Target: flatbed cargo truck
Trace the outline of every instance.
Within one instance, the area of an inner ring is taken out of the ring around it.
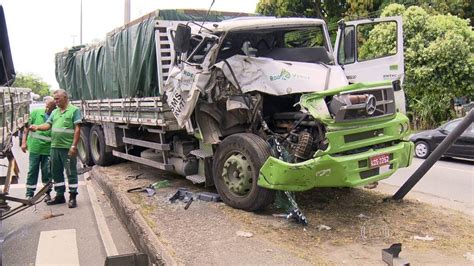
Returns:
[[[404,73],[402,23],[400,16],[340,23],[334,51],[326,23],[321,19],[245,16],[235,13],[213,12],[208,16],[200,10],[158,10],[108,34],[104,43],[75,48],[56,54],[56,75],[60,86],[68,91],[83,115],[79,156],[85,164],[107,166],[120,158],[179,174],[196,183],[215,186],[226,205],[249,211],[259,210],[274,201],[275,191],[303,191],[318,187],[354,187],[376,182],[389,176],[399,169],[410,165],[414,146],[407,138],[409,134],[409,120],[404,114],[405,100],[401,82]],[[384,51],[371,51],[364,43],[374,35],[376,27],[386,27],[392,30],[393,45]]]

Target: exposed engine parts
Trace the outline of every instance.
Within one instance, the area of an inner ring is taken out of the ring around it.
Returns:
[[[295,148],[295,153],[294,153],[297,160],[307,160],[311,155],[312,146],[313,142],[313,138],[309,132],[303,131],[298,136],[298,142]]]
[[[197,115],[202,131],[211,124],[215,124],[214,128],[210,133],[203,132],[203,135],[209,135],[213,132],[219,132],[219,139],[224,139],[226,135],[238,132],[251,132],[258,135],[270,143],[275,157],[291,163],[300,162],[310,159],[318,149],[327,149],[324,125],[307,113],[303,113],[297,105],[301,95],[297,94],[293,95],[277,96],[268,95],[260,92],[243,93],[219,71],[216,75],[214,86],[212,90],[208,92],[211,97],[207,101],[198,103],[198,110],[206,113],[208,117],[213,119],[212,123],[200,119],[201,114]]]

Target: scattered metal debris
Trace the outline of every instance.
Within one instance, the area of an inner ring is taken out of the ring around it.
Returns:
[[[253,236],[253,233],[242,231],[237,231],[236,234],[241,237],[244,237],[249,238]]]
[[[129,175],[124,179],[127,180],[133,180],[140,179],[138,178],[144,174],[142,173],[138,173],[140,174],[133,175]]]
[[[424,236],[425,237],[415,235],[413,238],[415,240],[427,241],[431,241],[435,240],[435,238],[428,235]]]
[[[298,223],[304,225],[302,226],[306,226],[308,225],[308,221],[306,217],[300,210],[291,192],[286,191],[284,192],[288,200],[289,205],[290,203],[289,212],[286,214],[275,214],[272,216],[276,217],[280,217],[285,218],[288,220],[293,220]]]
[[[173,203],[177,200],[184,201],[182,202],[187,203],[184,208],[186,211],[194,200],[200,200],[208,202],[220,202],[221,198],[219,194],[208,192],[194,193],[190,191],[186,188],[178,188],[177,192],[168,200],[172,203]]]
[[[144,187],[137,187],[130,189],[127,190],[128,193],[135,192],[146,192],[148,197],[151,197],[155,195],[156,193],[156,191],[152,184],[149,185]]]
[[[474,261],[474,253],[468,252],[462,256],[464,257],[469,261]]]
[[[53,214],[52,209],[50,209],[50,213],[44,215],[42,219],[43,220],[44,220],[56,217],[62,216],[65,214],[61,213],[57,214]]]
[[[137,187],[130,189],[127,190],[127,192],[147,192],[147,196],[150,197],[154,196],[156,194],[156,190],[160,188],[168,187],[170,186],[170,182],[167,180],[162,180],[157,182],[156,182],[147,186],[141,187]]]
[[[399,253],[400,253],[402,248],[402,244],[400,243],[395,243],[390,246],[390,247],[386,249],[382,249],[382,260],[390,266],[397,265],[405,265],[407,266],[411,264],[405,259],[399,257]]]
[[[327,231],[331,230],[332,228],[326,225],[322,224],[317,226],[318,231],[326,230]]]

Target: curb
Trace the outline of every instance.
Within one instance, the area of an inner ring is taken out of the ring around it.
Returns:
[[[148,225],[143,217],[135,206],[125,194],[117,191],[112,181],[108,177],[107,175],[103,174],[97,166],[94,166],[90,173],[93,180],[97,182],[111,203],[123,225],[126,227],[137,249],[141,252],[148,255],[149,260],[152,264],[163,265],[178,265],[177,261],[172,254],[172,253],[157,237],[155,233]]]

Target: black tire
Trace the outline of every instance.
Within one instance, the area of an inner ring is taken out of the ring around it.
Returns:
[[[82,163],[88,166],[92,166],[95,164],[94,163],[91,156],[90,143],[90,133],[91,129],[90,126],[81,126],[80,138],[79,142],[77,146],[78,152],[78,156]]]
[[[232,207],[249,211],[256,211],[264,208],[273,202],[275,197],[275,191],[263,188],[257,185],[258,177],[260,169],[271,153],[269,144],[256,135],[248,133],[239,133],[226,138],[219,145],[213,159],[213,177],[216,188],[224,202],[228,205]],[[235,163],[235,161],[240,162],[242,164]],[[246,170],[241,170],[244,166]],[[241,174],[244,176],[242,179]]]
[[[114,158],[111,152],[106,152],[106,145],[104,133],[102,127],[98,125],[94,125],[90,131],[90,147],[91,157],[94,164],[101,166],[106,166],[110,165],[114,162]]]
[[[418,158],[424,159],[428,157],[431,151],[429,144],[427,142],[419,140],[421,141],[415,141],[415,156]]]

